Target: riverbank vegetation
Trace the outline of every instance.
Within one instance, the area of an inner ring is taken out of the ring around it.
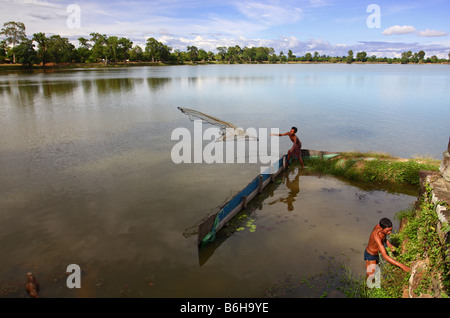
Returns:
[[[308,167],[308,170],[344,178],[351,181],[366,182],[373,184],[405,184],[419,188],[419,170],[439,171],[439,167],[440,161],[429,158],[423,158],[403,159],[380,153],[363,153],[347,152],[342,153],[338,156],[330,159],[305,158],[305,163]]]
[[[399,268],[384,261],[382,264],[381,289],[367,289],[363,296],[373,298],[409,298],[413,297],[430,298],[448,298],[450,290],[450,261],[448,253],[450,246],[439,234],[437,229],[438,219],[436,211],[437,202],[432,203],[431,191],[427,186],[424,192],[418,199],[414,207],[397,213],[396,217],[401,223],[399,231],[391,235],[390,240],[396,247],[390,254],[400,262],[409,266],[415,274],[411,280],[411,273],[406,274]],[[448,226],[440,230],[445,235],[448,230]]]
[[[441,59],[436,56],[425,57],[425,51],[414,52],[410,51],[402,53],[401,57],[393,58],[370,56],[364,51],[355,53],[350,49],[347,56],[337,56],[321,55],[317,52],[307,52],[301,56],[297,56],[290,50],[277,52],[271,47],[241,47],[237,45],[228,47],[216,47],[216,53],[193,46],[187,46],[186,51],[174,50],[167,45],[152,38],[148,38],[144,48],[138,45],[133,45],[132,41],[125,37],[109,36],[95,32],[91,33],[89,38],[82,37],[78,38],[77,47],[67,38],[56,35],[48,36],[44,33],[34,33],[31,37],[27,37],[24,23],[11,21],[4,24],[0,32],[0,64],[0,69],[6,70],[17,69],[16,64],[23,68],[39,68],[70,67],[83,67],[121,65],[160,65],[222,63],[230,64],[239,63],[358,63],[385,63],[389,64],[428,63],[448,63],[450,59]]]
[[[414,206],[403,211],[399,211],[395,217],[401,223],[399,231],[390,235],[390,241],[397,247],[393,250],[388,249],[388,253],[400,262],[409,266],[416,273],[411,280],[411,272],[407,273],[385,261],[381,260],[381,283],[380,288],[368,288],[365,278],[354,277],[350,274],[342,275],[339,290],[347,296],[362,298],[380,298],[425,297],[448,298],[450,290],[450,264],[448,252],[450,247],[447,240],[443,239],[450,230],[450,225],[445,225],[438,231],[438,217],[436,211],[437,204],[446,204],[441,202],[432,202],[431,190],[427,184],[420,194]],[[393,157],[387,154],[367,153],[344,153],[339,156],[328,160],[320,159],[305,159],[308,170],[338,176],[352,181],[356,180],[368,183],[384,184],[413,185],[420,191],[419,170],[438,171],[440,161],[428,158],[416,158],[407,160]]]

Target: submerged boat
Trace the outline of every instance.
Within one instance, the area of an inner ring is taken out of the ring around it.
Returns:
[[[275,180],[275,179],[281,172],[285,170],[288,164],[285,154],[280,159],[269,167],[262,173],[255,178],[244,188],[234,196],[224,205],[216,211],[211,214],[203,221],[198,225],[198,236],[197,243],[199,246],[207,244],[214,241],[216,233],[239,212],[247,207],[248,203],[257,195],[260,194],[267,185]],[[325,159],[332,158],[339,155],[340,153],[332,152],[303,149],[302,148],[301,153],[302,158],[321,158]]]

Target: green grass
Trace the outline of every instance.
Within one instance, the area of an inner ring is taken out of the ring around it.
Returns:
[[[305,164],[309,170],[326,174],[342,177],[352,181],[357,181],[375,183],[386,183],[407,184],[419,186],[419,170],[439,171],[439,162],[430,160],[425,162],[416,159],[404,160],[392,157],[386,154],[362,153],[344,153],[339,156],[331,159],[305,158]]]

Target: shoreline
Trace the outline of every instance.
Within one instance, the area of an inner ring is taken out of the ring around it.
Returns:
[[[122,67],[158,66],[172,66],[189,65],[193,66],[206,65],[270,65],[285,64],[294,65],[301,64],[299,65],[336,64],[342,64],[373,65],[450,65],[450,63],[410,63],[404,64],[400,62],[394,62],[390,63],[386,62],[363,62],[355,61],[351,63],[347,63],[342,61],[332,62],[297,61],[279,62],[274,63],[270,62],[253,62],[231,63],[227,63],[216,61],[201,61],[194,63],[191,62],[177,63],[149,62],[143,61],[136,62],[122,62],[110,63],[107,65],[101,62],[91,63],[58,63],[60,64],[50,63],[46,64],[45,68],[40,64],[36,64],[29,68],[25,68],[20,64],[0,64],[0,71],[24,71],[43,70],[41,71],[52,70],[79,69],[79,68],[86,69],[104,69]]]

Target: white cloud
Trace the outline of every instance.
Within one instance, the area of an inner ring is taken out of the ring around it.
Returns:
[[[241,1],[234,3],[239,11],[248,18],[254,20],[270,25],[277,25],[296,22],[302,18],[302,11],[300,8],[284,3],[278,5],[274,3],[269,4],[253,1],[248,1],[242,2]]]
[[[4,1],[7,2],[12,2],[12,5],[30,5],[42,7],[50,7],[57,8],[60,6],[57,4],[51,3],[47,1],[33,0],[8,0]]]
[[[417,33],[418,36],[425,37],[439,37],[446,36],[447,34],[447,33],[443,31],[433,30],[426,29],[425,31],[421,31]]]
[[[415,32],[416,29],[412,26],[406,25],[401,26],[397,25],[393,26],[392,26],[386,29],[382,32],[385,35],[393,35],[406,34]]]
[[[326,6],[327,4],[328,3],[324,0],[311,0],[309,1],[311,6],[316,7]]]

